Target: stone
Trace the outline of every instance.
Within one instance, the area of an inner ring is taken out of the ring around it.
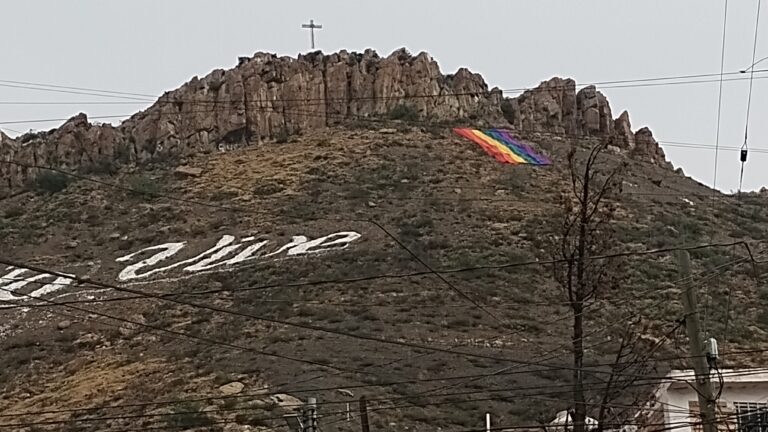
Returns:
[[[200,177],[204,171],[200,168],[186,166],[178,166],[173,172],[181,177]]]
[[[75,240],[73,240],[65,243],[65,247],[71,249],[77,248],[79,246],[79,242]]]
[[[127,326],[123,326],[119,327],[118,332],[124,337],[129,337],[133,336],[136,332],[136,329],[131,325],[125,325]]]
[[[60,321],[57,325],[57,328],[60,330],[64,330],[68,328],[72,325],[72,322],[68,320],[62,320],[64,321]]]
[[[488,124],[503,124],[504,118],[518,132],[537,133],[548,142],[583,135],[614,138],[621,149],[639,150],[634,155],[663,166],[668,166],[663,153],[649,131],[632,132],[628,114],[613,120],[608,100],[592,85],[577,91],[574,79],[554,77],[514,98],[504,98],[501,90],[489,87],[480,75],[463,68],[452,74],[443,74],[435,60],[427,52],[413,55],[400,48],[384,58],[371,49],[360,53],[342,51],[330,54],[315,52],[293,58],[264,53],[239,59],[238,66],[228,70],[217,69],[203,77],[195,77],[175,90],[167,92],[153,105],[125,120],[118,126],[91,123],[83,112],[73,116],[58,128],[49,131],[24,134],[16,138],[0,134],[0,161],[13,161],[23,165],[47,165],[72,171],[86,171],[95,166],[106,165],[118,168],[170,161],[188,161],[198,154],[226,151],[267,142],[281,134],[317,130],[349,121],[389,116],[395,108],[407,103],[411,112],[435,122],[477,118]],[[21,190],[41,172],[14,164],[0,164],[0,198]],[[314,100],[312,111],[285,109],[284,100]],[[184,165],[175,170],[179,176],[200,177],[204,170]],[[216,110],[194,109],[196,105],[218,103]],[[379,129],[380,134],[398,133],[398,129]],[[440,95],[434,99],[423,95]]]
[[[295,397],[285,394],[278,394],[271,396],[271,400],[280,407],[290,411],[299,409],[303,404],[301,400]]]
[[[366,204],[370,207],[373,208],[377,207],[377,204],[375,202],[371,201],[370,201]]]
[[[220,392],[225,395],[233,395],[241,393],[245,386],[243,383],[236,381],[218,387]]]
[[[631,150],[635,148],[635,138],[631,128],[631,125],[628,112],[624,110],[619,117],[614,122],[614,130],[616,134],[619,148]]]

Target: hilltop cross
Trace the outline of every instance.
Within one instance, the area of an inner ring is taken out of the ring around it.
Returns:
[[[309,24],[302,24],[302,28],[311,30],[310,31],[311,39],[311,49],[314,50],[315,48],[315,43],[314,30],[317,29],[322,29],[322,25],[316,25],[312,19]]]

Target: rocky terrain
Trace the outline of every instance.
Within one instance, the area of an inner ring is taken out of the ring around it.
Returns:
[[[547,261],[559,221],[560,198],[571,186],[566,160],[571,147],[583,155],[593,144],[609,142],[600,166],[624,164],[621,191],[610,197],[617,210],[612,228],[617,252],[740,240],[764,241],[768,225],[765,195],[728,196],[717,193],[674,170],[648,128],[633,130],[626,112],[614,118],[606,97],[590,86],[577,91],[574,80],[554,78],[512,99],[467,70],[444,76],[429,54],[410,55],[402,49],[383,59],[374,53],[309,54],[295,59],[257,53],[234,68],[192,80],[118,126],[93,125],[81,114],[52,131],[0,138],[0,257],[101,282],[108,286],[0,266],[0,347],[0,428],[24,431],[218,430],[227,432],[286,429],[282,418],[310,396],[318,398],[321,430],[360,430],[357,417],[347,420],[346,405],[364,394],[370,401],[372,430],[462,430],[483,427],[483,413],[492,412],[498,425],[538,425],[568,406],[570,318],[564,294],[553,281]],[[607,362],[627,321],[642,318],[644,340],[663,341],[657,368],[682,367],[678,335],[669,333],[681,316],[677,269],[670,253],[627,257],[620,265],[626,274],[621,287],[602,294],[587,312],[588,363]],[[745,249],[734,245],[692,251],[694,271],[702,273],[703,320],[728,351],[764,349],[768,341],[767,288],[754,276],[764,268],[744,264]],[[550,167],[500,165],[474,144],[451,133],[451,127],[504,127],[554,161]],[[726,358],[727,365],[764,365],[765,356],[756,353]],[[765,249],[755,242],[753,253],[760,259]]]
[[[150,108],[135,115],[118,126],[90,124],[85,114],[79,114],[52,131],[26,134],[14,140],[0,133],[0,160],[12,160],[24,165],[0,165],[0,196],[12,194],[36,176],[39,170],[28,166],[52,166],[75,170],[96,171],[134,164],[142,165],[154,161],[179,161],[197,155],[255,145],[271,139],[324,128],[348,121],[374,120],[391,115],[398,108],[407,108],[404,114],[432,122],[453,122],[463,120],[482,125],[511,125],[518,131],[615,138],[615,146],[659,164],[665,164],[664,154],[647,127],[633,132],[626,111],[614,120],[607,99],[591,85],[577,92],[574,80],[554,78],[515,98],[504,98],[501,89],[490,89],[481,76],[463,68],[452,75],[443,75],[434,59],[424,52],[414,57],[402,49],[383,59],[370,49],[364,53],[306,54],[296,59],[261,53],[240,61],[239,67],[228,70],[215,70],[202,79],[195,77],[180,88],[165,94]]]

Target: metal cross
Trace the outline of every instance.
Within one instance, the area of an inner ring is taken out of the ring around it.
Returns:
[[[309,24],[302,24],[302,28],[311,30],[310,31],[311,39],[311,49],[314,50],[315,48],[315,41],[314,30],[317,29],[323,29],[322,25],[316,25],[312,19]]]

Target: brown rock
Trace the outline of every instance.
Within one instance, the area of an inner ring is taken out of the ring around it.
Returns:
[[[227,384],[220,386],[219,389],[220,392],[225,395],[232,395],[239,394],[243,390],[245,386],[243,383],[235,381],[236,382],[231,382]]]
[[[577,92],[576,97],[577,115],[580,121],[578,123],[578,132],[587,135],[598,135],[607,136],[612,134],[614,126],[614,122],[611,113],[610,105],[604,95],[596,90],[595,86],[588,86]]]
[[[327,127],[349,120],[386,117],[399,105],[408,105],[414,115],[434,121],[476,118],[487,124],[500,124],[505,117],[515,129],[544,134],[556,134],[619,137],[619,147],[631,149],[642,140],[643,146],[639,153],[659,163],[664,163],[663,154],[645,132],[632,134],[628,116],[622,115],[614,122],[607,99],[591,85],[576,93],[576,83],[572,79],[553,78],[515,98],[503,99],[500,89],[490,89],[481,76],[462,68],[454,74],[443,75],[436,61],[427,52],[413,56],[401,48],[383,59],[371,49],[361,53],[342,51],[332,54],[316,52],[292,58],[263,53],[241,59],[237,67],[227,70],[218,69],[201,78],[195,77],[179,88],[165,94],[153,105],[117,126],[91,124],[85,114],[77,114],[53,131],[24,134],[16,140],[0,133],[0,161],[15,161],[23,165],[49,165],[73,171],[102,166],[117,167],[134,164],[187,159],[201,152],[224,151],[266,142],[278,135]],[[39,169],[0,163],[0,197],[16,191],[37,175]],[[192,176],[202,175],[197,168],[181,167],[177,173]]]
[[[517,97],[506,102],[505,117],[514,127],[522,131],[543,132],[549,132],[559,134],[577,134],[576,111],[576,84],[574,80],[555,77],[547,81],[542,82],[537,88],[527,91]]]
[[[631,150],[635,148],[635,135],[631,129],[631,124],[629,119],[629,115],[627,111],[623,111],[621,115],[614,121],[614,129],[617,139],[620,148]]]
[[[635,133],[635,146],[633,154],[654,163],[662,165],[671,165],[666,160],[663,150],[655,139],[654,139],[652,131],[647,127],[643,127]]]
[[[185,166],[180,166],[173,171],[178,175],[182,177],[201,177],[203,170],[200,168]]]

